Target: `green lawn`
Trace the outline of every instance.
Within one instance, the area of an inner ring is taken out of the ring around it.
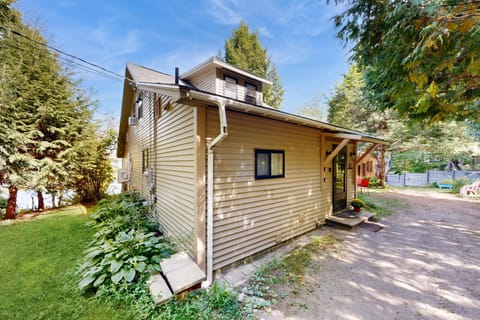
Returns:
[[[31,221],[16,222],[12,224],[0,223],[0,319],[127,319],[126,313],[120,309],[101,302],[93,297],[87,298],[75,289],[75,284],[70,275],[75,271],[76,264],[90,238],[92,231],[85,226],[87,218],[84,207],[75,207],[46,215],[42,215]]]

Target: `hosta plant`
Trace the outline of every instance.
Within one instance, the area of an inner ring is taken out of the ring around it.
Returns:
[[[97,230],[85,253],[84,261],[78,269],[77,274],[81,277],[78,284],[81,289],[96,288],[109,283],[117,284],[123,281],[128,283],[135,282],[147,273],[160,270],[160,261],[174,253],[173,246],[164,237],[159,237],[153,232],[154,224],[147,221],[145,208],[142,204],[142,199],[136,194],[124,194],[99,203],[92,217],[94,221],[89,224]]]

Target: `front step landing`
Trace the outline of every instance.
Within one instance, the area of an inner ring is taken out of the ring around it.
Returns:
[[[357,226],[367,221],[374,216],[374,213],[369,212],[367,211],[363,211],[359,213],[353,214],[353,212],[351,211],[347,211],[336,215],[328,216],[326,219],[327,223],[334,223],[350,227],[352,228]]]
[[[171,257],[160,262],[162,274],[152,274],[146,285],[149,285],[150,292],[156,304],[159,304],[165,302],[170,299],[173,295],[189,289],[197,285],[206,279],[206,275],[194,261],[185,252],[181,252],[171,256]]]

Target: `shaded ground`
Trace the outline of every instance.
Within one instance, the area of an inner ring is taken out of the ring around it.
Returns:
[[[395,214],[382,219],[385,228],[377,232],[362,228],[352,230],[335,230],[334,232],[345,240],[337,244],[335,249],[320,255],[306,273],[306,284],[293,290],[287,286],[274,288],[282,295],[287,296],[271,308],[258,314],[261,319],[464,319],[479,319],[480,311],[480,203],[461,199],[449,194],[404,190],[374,195],[378,197],[401,199],[408,206],[396,210]]]

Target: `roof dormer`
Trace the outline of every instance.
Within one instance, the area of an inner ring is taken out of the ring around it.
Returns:
[[[256,105],[266,105],[263,101],[263,97],[262,92],[264,87],[273,83],[259,76],[236,67],[225,62],[215,57],[212,57],[203,63],[195,67],[181,76],[181,78],[189,82],[198,89],[207,92],[237,100]]]

